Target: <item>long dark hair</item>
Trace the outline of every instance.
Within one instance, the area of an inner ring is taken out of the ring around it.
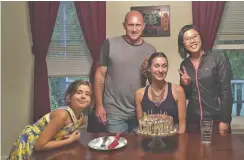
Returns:
[[[197,27],[193,25],[188,25],[190,24],[183,26],[180,31],[178,35],[178,51],[180,54],[182,58],[186,58],[186,57],[188,53],[187,49],[184,47],[183,41],[183,37],[185,32],[191,29],[193,29],[197,31],[199,33],[202,44],[203,47],[204,44],[201,33],[198,27]]]

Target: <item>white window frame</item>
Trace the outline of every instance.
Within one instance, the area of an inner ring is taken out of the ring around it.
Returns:
[[[232,132],[233,134],[238,133],[244,133],[243,130],[244,132],[244,116],[232,116],[232,120],[231,124]],[[244,44],[223,44],[219,45],[216,45],[212,48],[216,50],[220,50],[227,49],[225,50],[231,49],[235,49],[239,50],[240,49],[244,49]],[[224,39],[227,40],[241,40],[239,39]]]
[[[244,31],[242,26],[244,24],[242,20],[243,20],[242,12],[244,12],[242,5],[243,7],[243,2],[237,1],[227,1],[225,7],[226,7],[221,21],[219,31],[216,37],[216,40],[244,40]],[[233,133],[234,133],[239,130],[243,130],[244,132],[244,116],[232,116],[232,121],[231,125]],[[244,44],[219,44],[213,46],[213,49],[218,50],[222,50],[235,49],[237,50],[244,49]],[[240,19],[238,20],[240,21],[235,21],[236,18]],[[221,24],[224,25],[221,29]]]
[[[64,44],[66,45],[62,46],[59,46],[59,43],[55,43],[56,42],[60,40],[58,39],[52,39],[54,43],[51,40],[50,47],[48,50],[48,54],[46,59],[48,68],[48,76],[51,77],[79,77],[83,78],[90,77],[90,72],[92,64],[93,61],[89,50],[87,46],[84,41],[85,41],[83,36],[81,36],[81,44],[79,40],[74,43],[67,43],[68,41],[66,43],[67,37],[66,39],[67,33],[66,29],[70,25],[66,25],[67,15],[65,14],[66,10],[65,9],[67,4],[65,3],[74,3],[72,2],[66,2],[62,1],[60,5],[63,5],[62,11],[60,7],[59,10],[58,15],[61,20],[59,26],[63,27],[61,32],[63,37],[61,39],[65,40]],[[79,29],[73,30],[73,32],[67,32],[69,33],[73,33],[68,35],[76,38],[80,37],[74,37],[77,35],[74,35],[74,31],[78,32],[80,31],[82,35],[82,31],[79,26]],[[62,56],[58,56],[54,53],[58,51],[63,52]],[[72,54],[67,54],[67,52],[69,52]],[[76,8],[73,5],[74,9]]]
[[[55,37],[51,39],[50,47],[48,50],[48,54],[46,59],[48,72],[48,78],[62,78],[66,81],[66,85],[60,88],[65,89],[69,83],[73,82],[73,78],[78,78],[82,79],[89,80],[92,63],[92,58],[89,50],[86,44],[85,45],[84,37],[73,34],[80,30],[81,34],[82,34],[81,28],[76,27],[75,30],[66,30],[71,26],[66,24],[67,17],[69,12],[66,11],[67,3],[73,3],[75,2],[66,2],[62,1],[64,2],[60,2],[60,6],[58,14],[60,20],[58,24],[63,28],[56,31],[62,36],[58,37]],[[49,88],[50,108],[52,104],[52,88],[50,80],[49,83]],[[75,39],[75,43],[70,44],[67,38],[67,34],[68,35]],[[59,51],[63,56],[57,57],[53,53]],[[77,26],[78,22],[74,19],[76,21],[70,21],[69,25],[70,24]],[[59,45],[61,39],[65,40],[63,46]],[[72,57],[66,53],[71,53]],[[76,54],[79,52],[84,54]],[[56,43],[55,41],[60,41]],[[70,4],[68,5],[70,8]],[[54,40],[53,42],[52,44],[52,40]],[[77,39],[80,38],[82,39]]]

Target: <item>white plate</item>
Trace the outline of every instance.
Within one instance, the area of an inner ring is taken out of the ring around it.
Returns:
[[[106,145],[105,147],[101,147],[101,145],[103,141],[104,137],[101,137],[91,140],[88,144],[89,147],[96,150],[104,150],[104,151],[108,150],[112,150],[121,148],[125,146],[126,144],[127,146],[127,140],[125,138],[121,137],[120,137],[118,142],[120,143],[115,147],[116,148],[110,149],[107,148],[109,145],[110,144],[114,141],[115,137],[116,136],[109,136],[105,143]]]

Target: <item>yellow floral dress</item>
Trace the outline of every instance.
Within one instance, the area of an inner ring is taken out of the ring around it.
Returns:
[[[27,125],[22,132],[14,144],[10,152],[10,154],[7,160],[25,160],[30,159],[30,157],[34,149],[35,144],[37,139],[38,139],[40,134],[44,129],[50,120],[50,112],[42,117],[37,122],[32,125]],[[52,140],[59,140],[63,139],[65,135],[69,135],[79,127],[79,120],[77,120],[74,113],[72,109],[67,106],[58,108],[59,109],[63,109],[67,110],[71,117],[73,122],[66,126],[61,129]],[[83,118],[82,114],[80,118]]]

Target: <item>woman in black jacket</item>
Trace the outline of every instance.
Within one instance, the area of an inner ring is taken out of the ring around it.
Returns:
[[[180,31],[178,37],[178,47],[179,51],[184,59],[181,64],[179,70],[181,77],[180,84],[184,89],[186,97],[189,101],[187,107],[187,132],[200,132],[200,120],[204,118],[209,118],[213,120],[214,132],[216,131],[221,134],[230,133],[231,129],[230,128],[232,109],[233,99],[231,89],[231,70],[229,62],[226,58],[218,53],[210,51],[204,51],[203,46],[203,42],[201,34],[196,26],[190,25],[185,25]],[[187,53],[189,55],[186,59]]]

